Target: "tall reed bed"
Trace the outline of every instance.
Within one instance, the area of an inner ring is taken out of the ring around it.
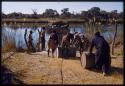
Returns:
[[[16,45],[14,36],[11,36],[10,33],[12,32],[6,32],[6,34],[3,27],[2,32],[2,52],[4,53],[5,52],[9,52],[17,50],[16,49]],[[13,35],[15,35],[14,33]]]
[[[102,25],[97,25],[93,26],[92,24],[86,24],[88,23],[84,24],[86,30],[85,31],[86,38],[87,36],[90,40],[91,39],[94,37],[94,33],[97,31],[102,32],[100,33],[104,33],[104,29]],[[118,27],[117,35],[115,43],[116,45],[119,44],[123,44],[123,25],[118,25],[117,29]],[[115,28],[115,25],[111,25],[109,29],[107,26],[106,30],[107,28],[107,32],[111,32],[111,34],[109,35],[107,40],[109,44],[111,44],[114,36],[116,26]],[[108,34],[107,33],[107,35],[108,35]]]

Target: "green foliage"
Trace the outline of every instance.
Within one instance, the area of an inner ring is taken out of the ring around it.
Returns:
[[[42,14],[44,18],[45,17],[51,18],[58,17],[59,16],[58,12],[56,10],[50,9],[46,9],[44,13]]]
[[[70,12],[69,9],[70,8],[64,8],[61,10],[61,14],[59,14],[56,10],[50,9],[46,9],[45,12],[44,12],[40,14],[37,13],[36,9],[32,9],[33,13],[31,14],[26,14],[14,12],[9,14],[4,14],[2,11],[2,18],[6,19],[4,18],[10,19],[8,18],[12,19],[15,18],[13,19],[17,19],[20,18],[18,19],[26,18],[35,19],[33,18],[37,19],[35,18],[39,19],[44,18],[67,18],[65,19],[69,18],[82,19],[83,19],[88,22],[90,21],[93,22],[100,22],[104,23],[105,22],[110,23],[114,23],[117,19],[118,21],[116,22],[121,23],[123,22],[123,16],[124,18],[123,14],[124,16],[123,12],[118,13],[117,10],[114,10],[110,12],[108,12],[104,10],[102,10],[98,7],[93,7],[91,8],[87,11],[82,10],[80,13],[75,13],[74,15],[74,12]]]

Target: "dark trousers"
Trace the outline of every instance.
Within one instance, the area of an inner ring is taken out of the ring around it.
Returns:
[[[62,53],[63,57],[68,58],[69,54],[69,43],[67,42],[63,42],[62,46],[63,50],[62,48]]]
[[[64,58],[68,58],[69,54],[68,51],[69,53],[69,49],[67,48],[63,48],[62,50],[62,54]]]
[[[100,70],[101,68],[103,72],[108,73],[109,71],[110,66],[109,61],[109,55],[103,51],[99,50],[97,50],[95,57],[95,64],[96,68]]]
[[[44,50],[45,48],[45,38],[43,37],[41,37],[41,49]]]
[[[31,52],[35,52],[35,47],[34,49],[33,42],[31,41],[29,41],[29,51]]]

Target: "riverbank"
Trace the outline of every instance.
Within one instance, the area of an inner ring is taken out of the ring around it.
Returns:
[[[72,23],[82,23],[89,22],[87,21],[83,18],[43,18],[35,19],[29,18],[15,19],[4,19],[3,17],[2,22],[3,23],[13,23],[11,24],[20,23],[47,23],[51,24],[49,23],[59,22]],[[106,20],[102,20],[101,18],[100,23],[104,24],[107,23]],[[118,23],[122,24],[123,22],[123,20],[117,20],[117,24]],[[108,24],[109,24],[109,23],[108,22]]]
[[[71,23],[83,23],[86,21],[83,19],[68,19],[54,18],[47,18],[33,19],[28,19],[24,18],[22,19],[2,19],[2,23],[11,23],[9,22],[14,23],[48,23],[59,22],[62,21],[60,22]]]

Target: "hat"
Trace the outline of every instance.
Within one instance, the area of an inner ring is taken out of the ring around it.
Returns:
[[[30,33],[33,33],[31,29]]]
[[[43,30],[45,30],[45,27],[43,27]]]
[[[100,36],[100,32],[96,32],[95,35]]]

